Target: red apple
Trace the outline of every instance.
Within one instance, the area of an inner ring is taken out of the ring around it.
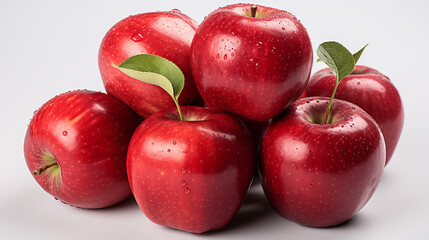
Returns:
[[[249,4],[235,4],[220,8],[209,15],[199,26],[192,43],[191,50],[191,65],[195,83],[207,107],[216,112],[229,112],[245,118],[261,121],[269,120],[282,112],[301,95],[307,85],[311,70],[313,58],[311,42],[304,26],[292,14],[282,10]]]
[[[365,66],[356,66],[352,74],[342,79],[338,87],[335,97],[344,100],[354,103],[371,115],[380,127],[384,137],[386,145],[386,165],[390,161],[395,149],[402,131],[404,120],[404,111],[400,96],[397,90],[388,77],[376,70]],[[336,81],[335,75],[327,68],[317,72],[312,76],[309,84],[306,90],[308,96],[323,96],[330,97],[334,88]]]
[[[364,206],[373,194],[381,178],[385,162],[385,143],[378,125],[367,113],[354,104],[339,100],[334,100],[331,111],[332,123],[321,124],[327,106],[330,99],[323,97],[303,98],[290,106],[283,116],[273,123],[263,136],[261,147],[261,161],[260,170],[264,192],[273,208],[282,216],[307,226],[319,227],[334,226],[350,219]]]
[[[163,57],[173,62],[180,67],[184,74],[186,83],[179,100],[180,104],[189,104],[197,94],[197,90],[193,81],[190,66],[190,50],[191,42],[198,25],[194,20],[176,10],[166,12],[160,12],[146,13],[130,16],[124,19],[115,25],[108,31],[104,37],[99,50],[99,67],[103,82],[107,92],[126,104],[144,118],[158,111],[176,106],[174,102],[168,94],[159,87],[142,82],[129,77],[111,65],[112,63],[118,65],[129,57],[138,54],[151,54]]]
[[[130,143],[127,159],[127,170],[130,185],[137,203],[146,216],[154,223],[190,232],[197,233],[223,228],[234,216],[239,209],[249,187],[255,168],[255,147],[250,134],[245,126],[236,118],[230,115],[222,113],[215,113],[207,109],[199,107],[182,107],[184,121],[180,121],[177,109],[156,113],[147,118],[137,129]]]
[[[25,137],[24,150],[25,157],[28,167],[34,174],[34,178],[45,191],[65,203],[74,206],[84,208],[102,208],[118,203],[131,195],[126,173],[126,158],[127,148],[132,135],[139,122],[136,114],[124,104],[107,94],[85,90],[77,90],[56,96],[43,105],[35,114],[30,123]]]

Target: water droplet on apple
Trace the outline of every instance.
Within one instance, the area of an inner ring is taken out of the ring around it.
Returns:
[[[68,134],[68,132],[67,131],[63,131],[62,134],[63,136],[67,136]]]
[[[216,58],[219,58],[219,54],[220,53],[216,54]]]
[[[171,152],[171,150],[169,149],[167,149],[167,152]]]
[[[143,35],[139,32],[137,32],[133,34],[131,38],[134,42],[139,42],[143,40]]]
[[[231,53],[231,57],[232,57],[236,54],[233,53]]]
[[[309,187],[311,189],[313,186],[313,184],[309,183],[308,185],[308,189]]]
[[[181,168],[181,172],[184,174],[188,171],[184,168]]]
[[[186,194],[190,193],[190,189],[187,187],[184,188],[185,193],[188,193]]]
[[[227,54],[225,54],[223,58],[225,60],[227,60]]]
[[[357,82],[357,85],[360,85],[360,82]]]
[[[282,27],[282,30],[285,30],[285,27]]]
[[[176,13],[180,13],[182,12],[178,9],[173,9],[169,12]]]
[[[188,150],[184,150],[183,152],[182,150],[182,153],[187,154],[188,152]]]
[[[182,185],[186,185],[186,183],[183,179],[181,182]]]
[[[173,141],[172,144],[175,145],[178,143],[175,141]]]
[[[257,48],[262,48],[263,43],[262,42],[258,42],[256,45]]]
[[[236,34],[233,32],[230,33],[234,36]]]

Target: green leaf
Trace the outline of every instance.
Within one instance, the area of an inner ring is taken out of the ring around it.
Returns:
[[[360,57],[364,50],[368,45],[367,43],[364,47],[354,54],[353,55],[354,61],[355,59],[355,64],[357,63]]]
[[[185,77],[179,67],[172,62],[166,59],[159,56],[148,54],[140,54],[131,57],[127,59],[118,66],[111,64],[120,70],[127,75],[138,80],[151,84],[156,85],[162,88],[170,94],[173,99],[177,100],[184,86]]]
[[[344,46],[337,42],[325,42],[320,44],[317,50],[317,54],[319,58],[329,66],[332,71],[337,77],[337,82],[338,82],[353,71],[355,65],[355,61],[353,56]]]

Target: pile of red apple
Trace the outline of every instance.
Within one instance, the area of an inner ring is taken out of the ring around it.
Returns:
[[[49,193],[66,204],[83,208],[102,208],[118,203],[133,194],[140,208],[149,219],[158,224],[191,232],[198,233],[222,228],[231,221],[241,205],[257,169],[264,192],[273,209],[283,216],[304,225],[317,227],[334,226],[350,219],[366,204],[376,189],[385,166],[391,158],[402,130],[404,114],[400,97],[396,89],[387,77],[372,68],[355,65],[363,50],[353,54],[336,42],[323,43],[317,50],[318,57],[329,66],[310,77],[313,59],[313,51],[308,33],[300,21],[287,11],[251,4],[235,4],[218,9],[206,17],[200,25],[178,10],[140,14],[128,17],[115,25],[105,35],[99,50],[99,67],[107,94],[85,90],[72,91],[56,96],[36,111],[28,127],[24,147],[26,161],[37,182]]]

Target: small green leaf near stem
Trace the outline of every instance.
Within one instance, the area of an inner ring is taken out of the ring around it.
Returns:
[[[366,45],[357,52],[354,54],[353,55],[354,61],[355,59],[355,64],[356,64],[364,50],[368,45],[367,43]]]
[[[144,54],[138,54],[127,59],[118,66],[117,66],[112,63],[112,66],[118,69],[128,76],[146,83],[158,86],[165,90],[172,98],[178,110],[181,121],[185,120],[179,104],[178,99],[184,87],[185,79],[183,74],[179,67],[172,62],[166,59],[156,55]]]
[[[331,70],[336,76],[336,83],[329,102],[324,115],[324,119],[323,124],[331,123],[330,116],[331,118],[332,103],[336,93],[338,87],[341,80],[348,75],[353,72],[355,66],[363,51],[368,44],[361,49],[353,55],[342,45],[336,42],[325,42],[320,44],[317,50],[317,54],[319,58],[317,61],[322,61],[326,63]]]

